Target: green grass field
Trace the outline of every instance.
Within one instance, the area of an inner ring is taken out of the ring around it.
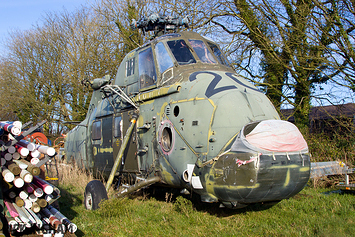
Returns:
[[[101,208],[95,211],[86,211],[83,205],[83,194],[84,188],[66,184],[61,186],[62,196],[59,200],[61,211],[73,222],[78,226],[77,236],[211,236],[338,236],[355,236],[355,194],[342,194],[335,192],[329,192],[335,189],[324,189],[307,187],[294,197],[284,200],[273,206],[254,205],[243,209],[233,210],[222,208],[215,204],[205,204],[198,201],[195,197],[187,196],[177,196],[168,192],[157,194],[144,194],[133,198],[117,199],[111,199],[101,203]]]

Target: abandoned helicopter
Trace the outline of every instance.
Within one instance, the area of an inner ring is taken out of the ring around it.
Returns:
[[[96,179],[87,184],[85,192],[85,208],[97,210],[99,201],[108,197],[106,192],[116,177],[123,184],[124,177],[134,180],[116,195],[124,195],[151,184],[171,187],[199,194],[203,202],[219,202],[230,208],[239,208],[253,203],[276,202],[294,195],[303,189],[309,178],[310,172],[310,162],[307,144],[296,126],[286,121],[282,121],[274,107],[265,95],[250,83],[236,74],[215,42],[192,31],[176,32],[167,32],[181,26],[187,26],[186,18],[173,18],[154,14],[139,21],[133,21],[133,26],[144,31],[154,30],[157,34],[155,38],[127,54],[118,69],[117,75],[112,82],[108,76],[90,81],[93,92],[86,118],[66,135],[65,153],[68,160],[74,159],[78,165],[92,171],[99,171],[109,178],[106,187]]]

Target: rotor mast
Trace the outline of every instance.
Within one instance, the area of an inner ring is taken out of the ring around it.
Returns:
[[[158,13],[154,13],[147,17],[144,17],[137,21],[133,18],[131,25],[132,30],[141,29],[144,35],[147,32],[151,31],[155,32],[153,38],[158,37],[169,32],[173,32],[175,33],[178,27],[184,26],[187,28],[189,27],[188,22],[189,24],[189,20],[187,16],[185,17],[180,17],[162,16]]]

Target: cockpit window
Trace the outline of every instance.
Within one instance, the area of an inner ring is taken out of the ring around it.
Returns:
[[[202,40],[189,40],[189,42],[192,46],[197,55],[201,61],[201,62],[206,63],[216,63],[216,61],[213,57],[209,50],[207,48],[205,44]]]
[[[139,53],[139,70],[140,88],[142,88],[150,86],[155,84],[157,76],[156,75],[156,71],[153,56],[152,50],[149,46],[149,48]]]
[[[179,65],[184,65],[194,63],[196,63],[196,61],[193,56],[185,41],[181,39],[180,40],[176,40],[168,41],[167,43],[171,51]]]
[[[160,73],[162,73],[168,69],[174,66],[173,62],[166,49],[163,43],[162,42],[158,42],[160,43],[156,44],[155,49],[156,56]]]
[[[225,57],[220,50],[217,45],[213,44],[214,43],[207,42],[209,46],[212,50],[214,54],[220,63],[224,65],[229,66],[228,60]]]
[[[130,76],[134,74],[135,62],[135,58],[130,58],[132,59],[128,59],[126,62],[126,77]]]

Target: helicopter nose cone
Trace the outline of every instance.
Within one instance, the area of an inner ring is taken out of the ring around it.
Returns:
[[[279,120],[267,120],[265,121],[251,123],[245,126],[237,137],[230,150],[216,161],[210,170],[209,176],[206,181],[207,190],[222,202],[234,202],[247,204],[257,202],[276,201],[291,197],[303,189],[309,178],[310,172],[310,163],[307,144],[298,129],[292,124],[288,122]]]

